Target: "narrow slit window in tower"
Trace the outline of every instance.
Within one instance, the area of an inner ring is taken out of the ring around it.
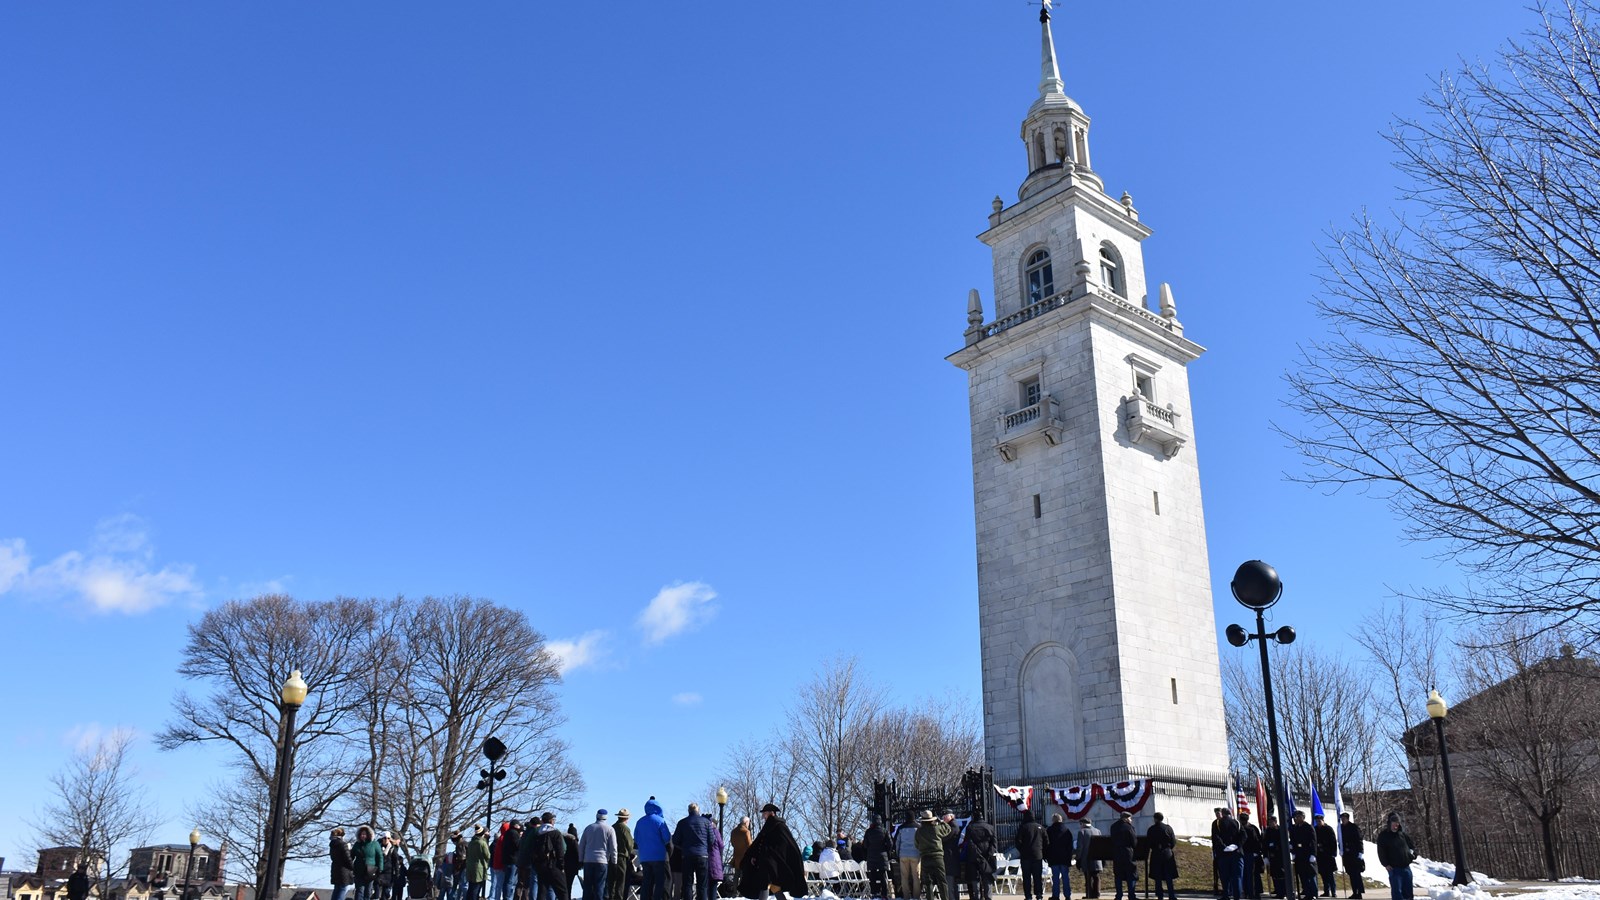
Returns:
[[[1032,495],[1033,517],[1036,519],[1042,519],[1042,506],[1040,493]]]
[[[1178,704],[1178,688],[1176,679],[1175,677],[1171,679],[1171,695],[1173,704]]]
[[[1155,515],[1159,516],[1161,515],[1159,491],[1152,491],[1153,499],[1153,507]]]

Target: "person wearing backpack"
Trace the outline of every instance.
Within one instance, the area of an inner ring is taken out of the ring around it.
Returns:
[[[568,900],[568,883],[564,873],[564,864],[566,848],[565,834],[555,825],[556,817],[553,812],[544,812],[537,830],[537,841],[532,848],[532,862],[537,880],[543,896],[538,900]]]

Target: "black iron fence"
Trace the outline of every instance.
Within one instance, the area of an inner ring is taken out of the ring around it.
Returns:
[[[1547,877],[1544,843],[1538,835],[1476,836],[1464,836],[1464,847],[1468,869],[1502,880],[1539,880]],[[1568,836],[1556,842],[1555,852],[1558,878],[1600,879],[1600,840]],[[1417,843],[1417,850],[1423,856],[1453,865],[1454,855],[1448,832]]]

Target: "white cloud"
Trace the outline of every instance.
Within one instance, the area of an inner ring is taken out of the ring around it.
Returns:
[[[61,740],[62,744],[79,753],[87,752],[96,746],[105,732],[101,725],[97,722],[88,722],[74,725],[63,734]]]
[[[24,541],[20,539],[0,540],[0,594],[4,594],[25,577],[32,561],[26,551]]]
[[[129,513],[104,519],[96,525],[87,551],[69,551],[44,564],[34,567],[22,539],[0,540],[0,592],[47,597],[74,597],[85,601],[98,612],[141,613],[165,604],[176,597],[197,595],[202,591],[189,564],[165,564],[155,568],[154,549],[143,521]]]
[[[80,754],[100,751],[102,747],[122,742],[130,742],[138,738],[138,731],[128,726],[103,727],[99,722],[92,721],[73,725],[61,737],[61,743]]]
[[[718,595],[711,586],[702,582],[687,582],[663,587],[637,618],[637,626],[644,631],[646,644],[658,644],[676,635],[704,624],[715,614],[716,607],[713,602]]]
[[[674,704],[685,706],[691,706],[698,705],[704,700],[700,694],[692,692],[676,693],[671,699]]]
[[[605,630],[589,631],[576,639],[568,640],[556,640],[547,642],[546,650],[556,658],[559,669],[564,674],[579,668],[596,664],[602,656],[602,642],[606,635]]]

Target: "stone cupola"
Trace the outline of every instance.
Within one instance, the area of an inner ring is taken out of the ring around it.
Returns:
[[[1051,30],[1050,0],[1044,0],[1040,15],[1042,48],[1041,53],[1041,79],[1038,98],[1031,106],[1022,124],[1021,135],[1027,149],[1028,175],[1018,191],[1019,199],[1025,199],[1047,186],[1066,178],[1084,178],[1103,190],[1103,185],[1090,166],[1088,135],[1090,120],[1079,105],[1064,93]]]

